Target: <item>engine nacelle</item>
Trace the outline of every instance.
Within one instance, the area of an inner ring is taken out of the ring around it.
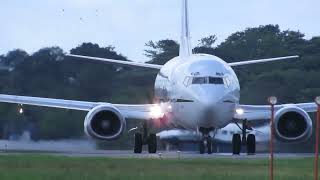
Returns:
[[[86,117],[84,123],[84,129],[86,134],[91,137],[96,139],[103,140],[113,140],[117,138],[121,135],[124,130],[126,126],[126,122],[125,119],[118,109],[111,105],[107,104],[105,105],[101,105],[94,108],[90,111],[89,112]]]
[[[308,140],[312,134],[312,121],[310,117],[307,112],[300,108],[294,105],[288,105],[283,108],[277,111],[275,117],[275,128],[276,136],[280,141],[291,142],[300,142]]]

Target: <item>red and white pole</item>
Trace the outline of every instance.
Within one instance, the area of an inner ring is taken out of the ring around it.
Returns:
[[[317,109],[316,124],[316,130],[315,134],[316,138],[315,147],[315,151],[314,168],[314,180],[318,180],[318,164],[319,148],[319,132],[320,110],[320,97],[317,97],[315,100],[315,101],[317,105]]]
[[[273,137],[274,131],[274,105],[271,105],[271,115],[270,130],[270,166],[269,164],[270,168],[270,180],[273,180],[273,167],[274,151],[274,145],[273,141],[274,142],[273,138],[274,136]]]
[[[271,110],[270,127],[270,154],[269,171],[270,175],[269,179],[272,180],[273,180],[274,175],[273,171],[274,167],[273,169],[274,150],[274,123],[275,107],[274,109],[276,102],[277,104],[277,98],[275,97],[269,97],[268,101],[271,106]]]

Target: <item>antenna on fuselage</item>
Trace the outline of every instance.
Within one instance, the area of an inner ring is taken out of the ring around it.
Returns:
[[[183,57],[187,57],[191,55],[192,54],[191,41],[189,25],[189,21],[188,4],[188,0],[182,0],[182,26],[181,31],[180,48],[179,56]]]

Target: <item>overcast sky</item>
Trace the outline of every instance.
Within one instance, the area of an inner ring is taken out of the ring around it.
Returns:
[[[143,61],[147,59],[143,54],[144,44],[150,40],[159,40],[168,38],[178,40],[180,32],[180,22],[181,0],[0,0],[0,54],[4,54],[13,49],[20,48],[31,53],[48,46],[61,46],[66,52],[84,42],[90,42],[97,43],[101,46],[114,45],[117,51],[133,60]],[[230,34],[248,27],[270,24],[279,24],[282,30],[298,30],[306,34],[306,38],[320,35],[319,9],[320,5],[320,0],[206,0],[189,0],[191,33],[195,45],[198,39],[213,34],[217,35],[219,42],[223,41]]]

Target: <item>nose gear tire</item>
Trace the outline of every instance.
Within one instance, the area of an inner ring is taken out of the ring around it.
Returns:
[[[209,137],[207,140],[207,151],[208,149],[207,153],[209,154],[212,154],[212,139]]]
[[[204,154],[205,150],[205,146],[204,141],[201,140],[199,143],[199,150],[200,154]]]

